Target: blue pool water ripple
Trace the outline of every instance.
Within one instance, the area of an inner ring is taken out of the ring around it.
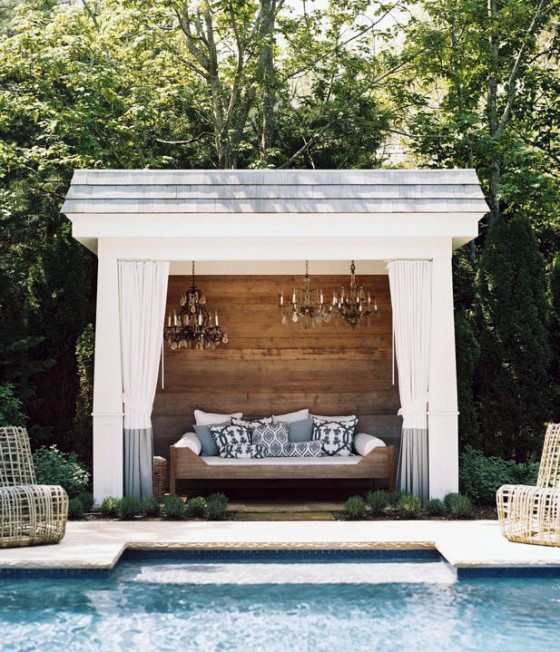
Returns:
[[[156,572],[160,563],[125,564],[115,575],[105,578],[65,579],[0,579],[0,651],[5,652],[102,652],[173,650],[185,652],[367,652],[375,650],[429,652],[527,652],[544,649],[558,649],[560,637],[560,582],[556,579],[481,579],[444,582],[336,584],[227,584],[152,583],[133,579]],[[329,573],[329,564],[317,568],[319,573]],[[294,574],[293,566],[285,564],[285,573]],[[174,565],[178,577],[182,571],[181,562]],[[245,565],[249,576],[257,568]]]

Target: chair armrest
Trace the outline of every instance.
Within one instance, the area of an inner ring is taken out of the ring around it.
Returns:
[[[365,456],[378,447],[385,447],[386,445],[382,440],[372,435],[365,433],[359,433],[355,435],[353,442],[353,446],[356,453],[360,455]]]
[[[188,432],[183,435],[173,446],[177,448],[188,448],[192,450],[196,455],[200,455],[202,449],[202,445],[200,441],[195,432]]]

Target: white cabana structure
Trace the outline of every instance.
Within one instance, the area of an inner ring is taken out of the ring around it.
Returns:
[[[197,261],[197,272],[211,275],[300,273],[302,261],[311,260],[314,274],[347,274],[349,260],[356,260],[362,273],[389,274],[403,432],[401,463],[402,486],[424,497],[440,497],[458,489],[458,423],[451,257],[454,249],[477,237],[479,220],[488,210],[474,170],[261,170],[231,171],[77,170],[62,209],[72,222],[74,237],[99,256],[94,393],[94,492],[97,502],[109,495],[149,494],[150,416],[156,386],[168,274],[189,274],[191,261]]]

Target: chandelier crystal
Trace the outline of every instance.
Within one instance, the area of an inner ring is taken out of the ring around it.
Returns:
[[[357,284],[355,272],[355,262],[352,260],[350,269],[351,273],[350,285],[348,289],[342,287],[340,297],[333,293],[333,305],[335,310],[336,316],[342,318],[345,326],[355,329],[366,323],[371,325],[371,317],[375,318],[379,316],[379,310],[375,296],[368,291],[366,292],[362,286]]]
[[[219,324],[217,309],[213,313],[206,308],[206,297],[201,290],[196,287],[195,280],[195,264],[193,260],[192,267],[192,287],[181,295],[179,313],[175,310],[168,315],[167,325],[164,329],[164,338],[168,343],[171,349],[175,350],[179,348],[213,349],[221,343],[227,344],[228,338]]]
[[[285,301],[283,290],[279,296],[278,305],[281,315],[281,320],[282,324],[286,325],[290,324],[307,329],[318,326],[329,321],[332,317],[333,305],[325,302],[322,290],[314,289],[310,289],[309,265],[309,261],[306,261],[306,272],[303,281],[304,288],[297,290],[294,288],[292,295]]]

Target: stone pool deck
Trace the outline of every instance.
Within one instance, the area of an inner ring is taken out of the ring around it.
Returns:
[[[560,548],[547,547],[507,542],[501,535],[497,521],[375,521],[353,522],[305,522],[299,521],[267,522],[163,522],[159,521],[119,522],[102,521],[68,523],[67,533],[60,545],[4,549],[0,549],[0,568],[55,569],[111,569],[127,547],[155,549],[168,548],[344,548],[436,548],[455,569],[518,567],[560,567]]]

